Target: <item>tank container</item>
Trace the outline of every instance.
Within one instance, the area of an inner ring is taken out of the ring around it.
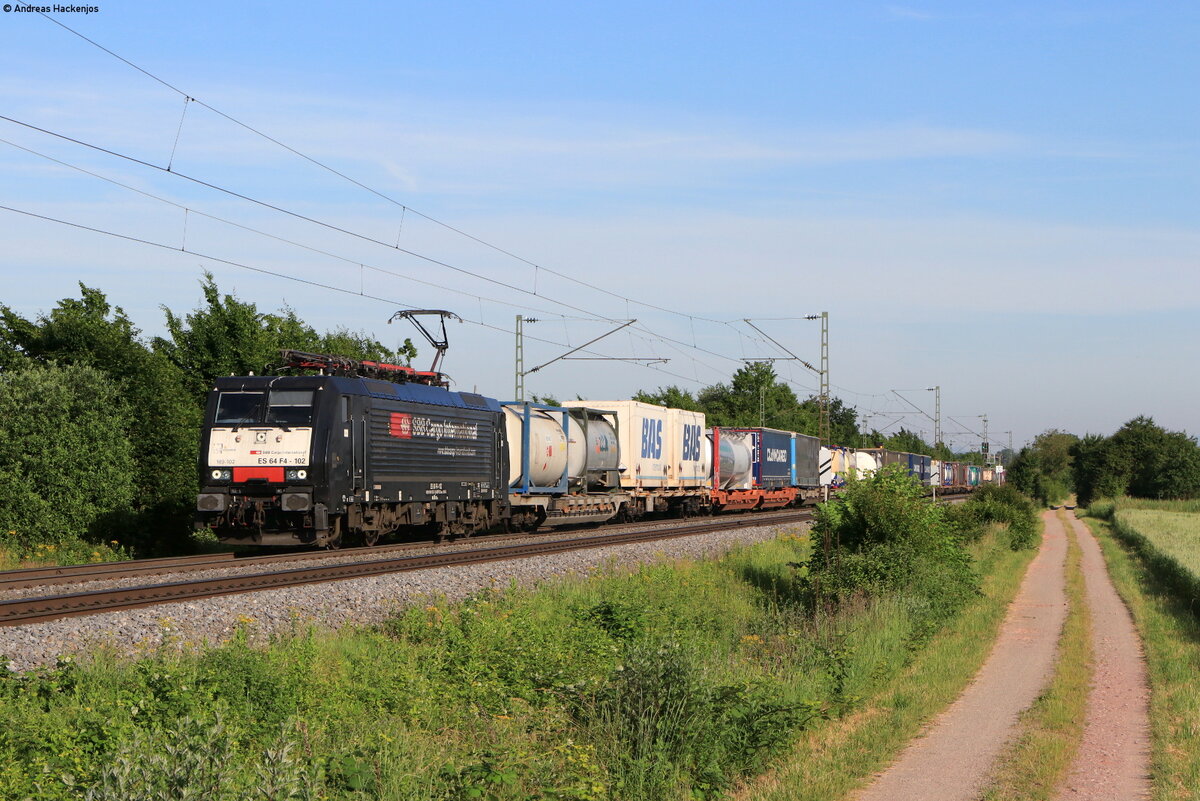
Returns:
[[[512,402],[502,404],[505,412],[506,434],[509,447],[509,487],[524,486],[523,470],[527,455],[528,487],[559,487],[567,477],[568,451],[564,423],[565,410],[556,411],[528,403]]]
[[[719,477],[714,480],[718,489],[727,490],[749,489],[753,487],[754,447],[753,438],[749,432],[720,429],[717,433],[719,453],[713,462],[719,469]],[[713,430],[709,430],[708,439],[711,445],[713,438]]]
[[[873,473],[882,466],[882,452],[871,449],[859,449],[853,452],[853,458],[851,466],[855,471],[860,479]]]
[[[620,448],[615,428],[605,416],[595,410],[578,408],[569,410],[567,437],[568,475],[573,479],[581,481],[589,474],[617,470],[620,462]]]

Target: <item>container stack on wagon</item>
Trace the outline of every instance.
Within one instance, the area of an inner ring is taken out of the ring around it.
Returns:
[[[818,501],[850,480],[894,463],[937,492],[965,491],[986,482],[1004,482],[1003,468],[981,468],[883,448],[823,447],[813,436],[763,427],[708,427],[705,414],[627,400],[573,401],[557,407],[521,401],[504,403],[472,393],[449,391],[440,373],[292,352],[293,363],[323,374],[221,378],[211,388],[203,429],[196,525],[213,528],[226,543],[338,545],[345,534],[369,544],[405,528],[457,537],[503,526],[531,531],[543,523],[631,520],[653,512],[683,517],[725,511],[780,508]]]

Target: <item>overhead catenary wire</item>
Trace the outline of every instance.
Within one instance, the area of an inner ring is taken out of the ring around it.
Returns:
[[[178,253],[182,252],[202,259],[331,291],[381,302],[407,309],[418,308],[394,299],[368,293],[361,294],[347,288],[285,273],[189,249],[182,249],[176,246],[34,212],[27,210],[0,204],[1,210],[122,240]],[[464,323],[478,326],[506,334],[512,334],[508,330],[494,325],[463,319]],[[539,337],[528,337],[533,340],[563,348],[563,343]],[[640,363],[617,356],[605,356],[610,359],[635,364]],[[656,366],[640,365],[653,370]]]
[[[342,234],[412,256],[426,262],[452,270],[519,293],[531,295],[586,315],[595,313],[576,305],[513,285],[424,254],[405,248],[401,248],[367,235],[299,213],[178,171],[173,171],[148,161],[1,114],[0,119],[37,132],[53,137],[188,181],[212,190]],[[643,325],[635,326],[650,335],[690,347],[687,343],[652,330]],[[736,363],[740,360],[705,348],[695,349]],[[618,322],[617,318],[599,315],[606,322]],[[635,301],[625,298],[627,305]]]
[[[84,147],[182,179],[221,193],[300,220],[373,244],[404,253],[420,260],[464,274],[476,279],[520,293],[534,295],[528,290],[406,248],[398,247],[365,234],[308,216],[178,171],[168,170],[162,166],[54,131],[1,114],[0,119]],[[584,314],[591,314],[587,310],[569,303],[542,295],[535,295],[543,299]],[[605,317],[605,322],[616,322],[614,318]]]
[[[0,119],[49,136],[194,183],[203,187],[342,234],[412,256],[416,258],[522,294],[527,294],[586,315],[596,313],[570,303],[496,279],[406,248],[399,247],[367,235],[305,215],[178,171],[172,170],[145,160],[5,115],[0,114]],[[643,324],[636,327],[651,336],[675,343],[737,364],[744,360],[691,344],[650,329]],[[724,321],[715,321],[727,326],[738,334],[744,346],[744,335],[735,327]],[[604,322],[617,322],[617,318],[599,315]],[[638,301],[622,296],[627,306]],[[291,241],[269,234],[264,234],[285,241]],[[37,153],[27,148],[21,148],[32,153]],[[757,337],[752,340],[762,342]],[[223,220],[228,224],[237,225]]]
[[[405,213],[411,213],[454,233],[534,268],[536,277],[538,270],[547,272],[574,283],[630,303],[686,318],[700,319],[714,324],[729,325],[724,321],[711,318],[700,317],[626,296],[606,288],[547,267],[418,210],[287,144],[257,128],[193,96],[189,93],[44,12],[38,12],[41,16],[65,30],[190,101],[199,105],[235,125],[268,141],[319,168],[328,172],[401,209],[401,222]]]
[[[184,235],[183,240],[186,245],[187,218],[189,214],[203,217],[250,233],[363,268],[448,292],[509,307],[581,322],[608,322],[607,318],[569,316],[542,308],[514,303],[486,297],[412,276],[328,251],[215,215],[204,212],[136,187],[0,137],[0,142],[67,168],[73,170],[150,199],[181,209],[185,215]]]
[[[583,314],[593,313],[572,304],[542,295],[536,286],[533,292],[429,256],[399,247],[405,216],[410,213],[487,248],[532,267],[536,276],[542,271],[611,297],[644,307],[688,319],[692,329],[692,343],[668,337],[641,325],[636,326],[653,337],[734,362],[742,360],[698,346],[693,325],[696,319],[737,330],[727,321],[692,314],[627,296],[541,264],[418,210],[324,162],[305,153],[204,101],[44,12],[38,12],[42,17],[184,98],[184,108],[166,169],[155,164],[62,135],[7,117],[0,118],[155,169],[159,169],[206,187],[340,233],[384,246],[447,269],[453,270],[513,291],[531,294]],[[172,167],[188,106],[192,102],[233,124],[400,209],[400,224],[395,245],[276,206],[174,171]],[[838,389],[860,396],[864,395],[835,384]],[[617,318],[602,316],[603,321],[614,322]],[[407,280],[419,280],[406,276],[396,275]],[[470,293],[459,293],[474,297],[484,299]],[[519,308],[532,308],[509,304],[503,304]],[[783,317],[763,319],[794,319]],[[539,310],[543,314],[553,313]]]

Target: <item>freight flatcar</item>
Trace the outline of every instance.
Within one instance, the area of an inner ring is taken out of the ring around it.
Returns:
[[[345,539],[371,544],[399,530],[418,531],[439,537],[464,536],[500,527],[532,531],[544,523],[634,520],[653,513],[682,517],[726,511],[780,508],[818,501],[854,476],[865,476],[886,465],[898,464],[924,484],[965,490],[986,481],[1003,481],[1003,471],[933,461],[927,456],[881,449],[823,448],[815,437],[768,428],[706,427],[705,414],[627,400],[571,401],[558,408],[529,402],[502,402],[476,394],[450,391],[440,373],[285,350],[283,372],[316,371],[317,375],[275,375],[220,378],[210,391],[202,436],[196,524],[214,529],[224,542],[266,545],[303,544],[337,548]]]

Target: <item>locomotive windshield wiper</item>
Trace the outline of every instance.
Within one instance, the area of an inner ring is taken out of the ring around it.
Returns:
[[[260,398],[248,412],[240,417],[232,421],[232,431],[236,432],[243,425],[258,423],[261,416],[261,411],[263,407],[264,398],[261,395]]]

